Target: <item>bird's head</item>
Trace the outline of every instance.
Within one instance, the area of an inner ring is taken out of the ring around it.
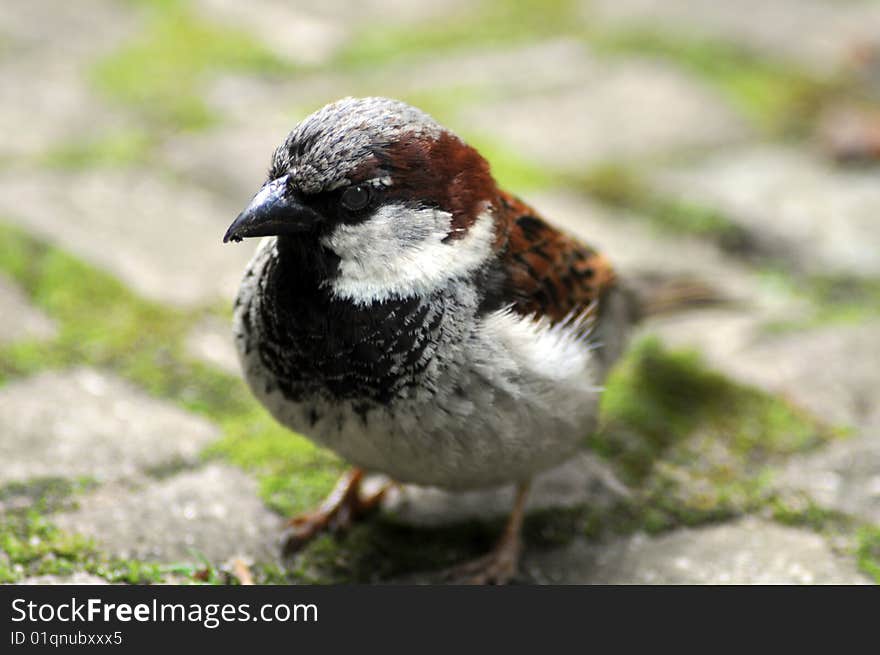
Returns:
[[[395,100],[374,97],[341,99],[310,115],[293,130],[274,153],[268,180],[227,230],[224,242],[259,236],[275,236],[332,252],[339,261],[332,279],[326,281],[336,295],[363,302],[430,292],[440,285],[481,266],[490,256],[496,240],[494,213],[500,194],[484,157],[422,111]]]

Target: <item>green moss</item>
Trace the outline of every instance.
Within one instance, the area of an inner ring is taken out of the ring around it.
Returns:
[[[641,55],[664,59],[698,76],[717,89],[762,131],[773,136],[800,135],[806,131],[828,99],[845,91],[845,85],[836,81],[819,78],[792,65],[754,52],[736,43],[659,30],[651,26],[609,31],[595,28],[571,0],[512,2],[487,0],[466,11],[445,18],[414,25],[386,27],[368,26],[341,51],[331,64],[332,68],[353,69],[382,66],[390,62],[466,49],[476,49],[562,37],[582,38],[597,52],[608,56]]]
[[[653,531],[716,520],[756,510],[769,498],[769,466],[786,455],[816,448],[837,435],[779,398],[739,384],[705,367],[695,353],[666,351],[652,338],[637,343],[609,378],[602,400],[602,429],[587,440],[591,448],[615,465],[623,479],[634,489],[642,512],[642,528]]]
[[[841,274],[793,274],[784,270],[781,264],[768,265],[761,273],[763,283],[795,298],[799,298],[809,303],[811,310],[807,316],[795,320],[777,321],[764,326],[771,332],[783,332],[839,324],[860,323],[880,316],[880,279]]]
[[[154,143],[150,135],[138,130],[122,130],[108,133],[96,138],[84,140],[74,140],[54,146],[40,157],[39,163],[47,167],[71,170],[75,170],[92,167],[120,167],[144,163],[149,159]]]
[[[535,164],[499,142],[488,138],[484,135],[469,135],[465,130],[463,138],[480,152],[490,164],[492,174],[500,188],[517,194],[525,192],[545,189],[558,185],[559,178],[553,174],[552,170]]]
[[[857,536],[858,543],[857,550],[857,558],[860,569],[872,577],[880,585],[880,527],[873,526],[861,528]]]
[[[571,0],[521,0],[515,3],[504,0],[484,0],[465,10],[438,20],[427,21],[416,25],[385,27],[374,24],[365,27],[338,55],[331,64],[335,68],[350,68],[373,67],[428,54],[434,54],[458,50],[483,48],[536,40],[577,32],[576,3]]]
[[[253,407],[248,411],[228,418],[221,423],[224,437],[205,452],[207,457],[221,457],[256,474],[260,482],[261,496],[270,507],[284,515],[289,515],[306,510],[315,505],[329,492],[343,468],[343,464],[329,452],[316,447],[313,443],[281,426],[268,416],[262,408]]]
[[[69,575],[76,572],[89,572],[114,582],[146,583],[162,581],[167,572],[158,565],[127,561],[110,558],[100,553],[91,541],[83,537],[58,530],[46,513],[75,508],[77,496],[95,485],[94,481],[86,479],[72,480],[46,478],[20,483],[12,483],[0,488],[0,569],[0,583],[16,582],[27,577],[41,575]]]
[[[857,521],[850,516],[842,512],[822,507],[806,495],[802,493],[785,492],[775,495],[767,505],[773,520],[788,526],[806,528],[830,536],[835,536],[845,534],[853,534],[858,526]]]
[[[744,254],[753,252],[755,245],[748,232],[715,209],[684,200],[668,197],[656,191],[642,179],[641,173],[629,166],[609,163],[595,167],[581,176],[570,178],[570,184],[573,188],[586,193],[608,206],[631,212],[634,218],[643,219],[660,229],[678,235],[692,235],[714,241],[723,249],[729,252]]]
[[[107,555],[88,538],[61,530],[52,521],[50,513],[76,509],[79,496],[95,487],[97,483],[90,479],[67,480],[60,478],[44,478],[23,482],[16,482],[0,487],[0,583],[13,583],[28,577],[46,575],[65,576],[77,573],[89,573],[113,582],[135,584],[147,584],[172,581],[215,582],[229,582],[229,577],[214,576],[204,580],[202,574],[206,568],[211,571],[217,570],[212,565],[166,564],[123,559]]]
[[[285,514],[304,509],[321,498],[330,488],[341,467],[338,461],[306,440],[277,425],[254,400],[242,381],[187,357],[182,343],[190,328],[203,316],[200,312],[186,313],[142,300],[109,275],[99,271],[17,229],[0,225],[0,239],[8,246],[0,254],[0,269],[15,279],[38,306],[59,323],[58,337],[50,343],[23,342],[0,348],[0,380],[30,374],[45,368],[85,364],[110,370],[138,384],[152,394],[173,401],[220,424],[224,436],[206,455],[212,457],[222,457],[258,474],[264,499],[272,507]]]
[[[170,366],[181,348],[177,344],[191,322],[184,314],[135,298],[121,283],[55,248],[49,246],[12,227],[0,226],[0,237],[7,246],[0,255],[0,268],[16,280],[36,304],[59,323],[57,340],[46,344],[21,343],[0,349],[0,378],[32,372],[41,367],[89,363],[114,369],[151,387],[156,387],[156,376],[174,377],[182,388],[186,386],[185,373]]]
[[[806,132],[828,99],[841,93],[841,84],[830,80],[818,78],[791,65],[751,51],[742,45],[713,39],[697,38],[687,34],[659,31],[651,27],[643,27],[608,33],[594,33],[590,35],[590,43],[601,52],[608,54],[643,55],[667,60],[697,75],[717,89],[761,130],[772,136],[802,135]]]
[[[171,399],[189,409],[221,419],[249,410],[253,406],[241,381],[186,357],[183,341],[189,330],[203,316],[201,311],[187,313],[138,298],[113,277],[11,226],[0,224],[0,237],[6,246],[0,253],[0,269],[18,282],[34,303],[58,322],[58,337],[47,343],[26,342],[0,347],[0,380],[32,373],[40,369],[85,364],[110,370],[139,384],[154,395]]]
[[[29,480],[25,482],[12,482],[0,487],[0,506],[6,511],[15,511],[34,510],[40,513],[54,512],[70,508],[75,496],[95,487],[97,483],[92,479],[85,477],[73,480],[55,477],[43,477]]]
[[[184,129],[199,129],[212,124],[214,117],[200,95],[204,79],[222,72],[250,72],[264,74],[276,74],[292,71],[292,66],[276,57],[246,33],[236,28],[219,26],[193,16],[181,2],[142,2],[147,8],[146,28],[136,38],[97,63],[93,71],[93,78],[98,87],[111,97],[135,109],[147,119],[162,126]]]
[[[665,351],[655,339],[647,338],[636,344],[609,378],[602,400],[603,431],[592,438],[594,447],[621,466],[629,481],[638,482],[650,473],[654,462],[662,457],[673,462],[690,462],[695,454],[690,447],[708,450],[716,441],[724,444],[725,454],[750,461],[763,460],[776,455],[785,455],[816,447],[831,438],[813,420],[778,398],[756,389],[738,384],[706,367],[695,353]]]

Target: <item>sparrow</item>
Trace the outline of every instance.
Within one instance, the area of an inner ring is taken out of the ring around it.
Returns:
[[[267,181],[226,231],[224,242],[264,236],[245,272],[234,306],[234,337],[245,380],[256,397],[279,423],[331,450],[353,466],[317,510],[291,519],[288,547],[296,548],[324,529],[345,526],[380,502],[385,488],[367,497],[361,487],[365,471],[380,472],[398,482],[460,491],[516,484],[516,500],[499,542],[486,556],[457,568],[457,578],[480,583],[506,583],[516,574],[525,504],[531,478],[570,457],[596,427],[603,380],[624,349],[631,327],[647,312],[604,255],[550,225],[531,207],[497,186],[485,157],[427,114],[398,100],[371,97],[339,99],[302,120],[274,152]]]

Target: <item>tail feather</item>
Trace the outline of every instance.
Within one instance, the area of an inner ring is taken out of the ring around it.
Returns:
[[[723,295],[720,291],[691,275],[675,274],[641,273],[630,277],[626,285],[630,296],[634,318],[641,320],[649,317],[683,311],[700,307],[727,305],[732,304],[732,299]]]

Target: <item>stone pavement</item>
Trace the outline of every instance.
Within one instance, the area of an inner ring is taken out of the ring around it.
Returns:
[[[229,304],[252,247],[221,245],[222,231],[262,181],[272,149],[301,116],[342,95],[385,94],[417,103],[483,150],[500,180],[557,224],[606,251],[624,275],[651,272],[686,274],[708,281],[732,300],[727,306],[655,319],[639,329],[639,345],[610,385],[606,424],[582,454],[538,479],[530,503],[521,583],[858,583],[880,582],[880,235],[880,167],[840,165],[820,146],[818,123],[840,104],[876,109],[880,99],[880,4],[869,0],[712,3],[695,0],[571,0],[528,13],[529,2],[281,2],[87,0],[72,7],[49,0],[7,0],[0,9],[0,123],[5,127],[0,152],[0,532],[0,582],[62,583],[234,581],[228,562],[241,557],[261,582],[431,580],[430,572],[488,545],[511,500],[511,488],[459,495],[406,487],[391,494],[381,512],[347,537],[324,537],[294,558],[281,559],[278,543],[284,515],[311,505],[327,491],[342,463],[274,425],[242,386],[229,333]],[[682,348],[699,352],[702,364],[677,355]],[[758,412],[738,415],[744,397]]]

